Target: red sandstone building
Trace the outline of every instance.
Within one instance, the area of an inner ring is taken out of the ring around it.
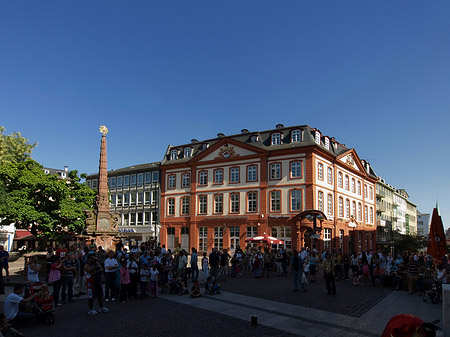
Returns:
[[[167,248],[182,247],[186,249],[196,247],[199,252],[210,251],[213,247],[235,249],[237,245],[246,246],[245,239],[265,233],[284,240],[284,247],[288,250],[315,245],[319,250],[340,248],[345,252],[359,251],[375,248],[376,230],[375,214],[376,210],[375,191],[376,175],[368,163],[360,159],[354,149],[349,149],[332,138],[322,135],[319,130],[306,126],[285,127],[279,123],[275,129],[261,132],[250,132],[244,128],[240,134],[228,136],[219,133],[217,138],[203,141],[192,140],[190,144],[169,147],[161,164],[161,227],[160,240]],[[313,222],[299,214],[306,210],[319,210],[327,217],[321,221],[317,220],[317,231],[313,232]]]

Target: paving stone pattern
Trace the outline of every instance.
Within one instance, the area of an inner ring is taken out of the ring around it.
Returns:
[[[260,298],[292,304],[338,313],[355,317],[360,317],[383,299],[394,290],[390,288],[381,288],[370,285],[357,286],[353,286],[351,280],[341,280],[336,282],[337,296],[335,297],[327,295],[325,281],[322,277],[315,283],[311,283],[306,287],[307,293],[302,292],[301,288],[297,293],[293,291],[293,276],[281,277],[274,276],[256,279],[249,273],[243,275],[243,277],[233,278],[227,278],[226,281],[221,281],[221,286],[224,291]]]
[[[74,303],[68,303],[56,309],[55,316],[56,324],[49,326],[37,323],[31,323],[26,327],[22,329],[26,336],[41,337],[50,337],[55,336],[74,337],[85,336],[100,337],[107,336],[111,337],[118,336],[171,336],[228,336],[297,336],[277,329],[261,325],[251,326],[250,321],[246,321],[185,305],[160,298],[156,300],[135,300],[129,303],[108,303],[108,307],[112,310],[108,313],[102,313],[95,316],[88,316],[87,300],[78,300]]]

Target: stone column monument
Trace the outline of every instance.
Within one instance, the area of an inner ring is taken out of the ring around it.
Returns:
[[[103,124],[99,129],[102,134],[99,165],[98,186],[98,190],[96,200],[95,211],[86,211],[87,217],[86,222],[88,234],[95,240],[97,246],[101,246],[105,249],[114,249],[114,246],[118,232],[117,227],[119,219],[119,213],[110,213],[108,191],[107,168],[107,156],[106,135],[109,131]]]

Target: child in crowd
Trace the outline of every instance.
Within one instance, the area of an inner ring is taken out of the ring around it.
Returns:
[[[191,289],[190,296],[192,298],[200,297],[202,295],[200,290],[199,283],[198,281],[195,281],[194,284]]]
[[[154,263],[151,270],[150,271],[150,297],[152,298],[156,298],[157,296],[158,290],[157,286],[159,278],[159,272],[157,268],[157,264],[155,263]]]
[[[141,297],[142,299],[146,298],[149,284],[149,278],[150,272],[147,264],[143,264],[140,271],[141,292]]]
[[[120,275],[120,282],[121,286],[120,295],[120,299],[121,303],[128,302],[127,294],[128,295],[129,294],[130,278],[129,270],[127,266],[127,262],[126,260],[121,262]]]
[[[41,289],[38,292],[37,298],[40,300],[46,300],[50,298],[49,290],[48,289],[48,285],[44,283],[41,285]]]

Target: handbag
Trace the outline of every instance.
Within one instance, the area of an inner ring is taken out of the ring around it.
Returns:
[[[59,270],[55,269],[55,270],[50,271],[49,276],[49,282],[55,282],[60,280],[61,276],[61,272]]]

